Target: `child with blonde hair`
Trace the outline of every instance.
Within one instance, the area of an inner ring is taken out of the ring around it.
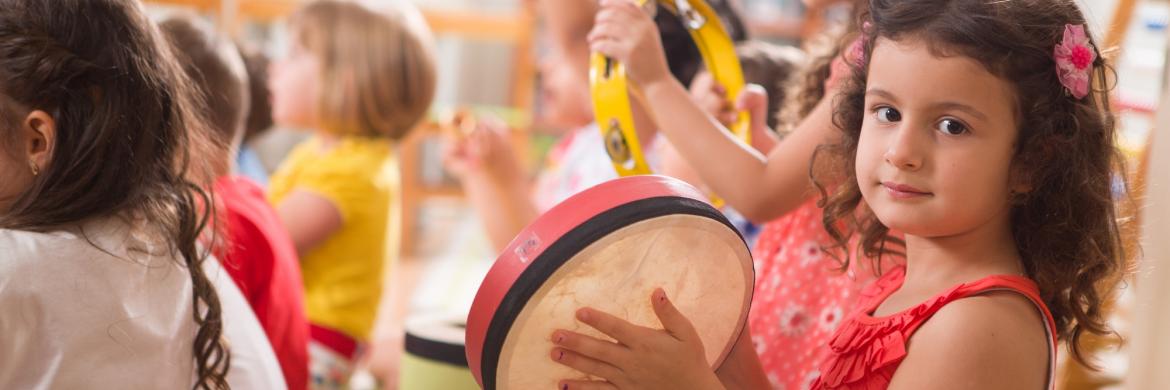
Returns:
[[[305,4],[290,20],[292,42],[287,59],[275,61],[268,83],[273,95],[273,117],[279,125],[312,129],[312,136],[294,149],[271,178],[268,199],[275,205],[300,254],[308,319],[310,323],[310,386],[317,388],[336,388],[345,386],[357,356],[371,335],[382,290],[383,269],[398,255],[400,185],[395,147],[425,116],[435,93],[436,73],[430,32],[418,11],[405,3],[387,12],[376,12],[354,2],[323,0]]]

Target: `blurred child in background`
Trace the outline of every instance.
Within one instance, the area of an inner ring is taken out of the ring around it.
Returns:
[[[310,332],[310,388],[344,388],[351,374],[356,357],[370,337],[382,293],[383,268],[395,261],[398,254],[400,184],[395,147],[425,116],[435,93],[436,73],[430,32],[418,11],[405,3],[388,12],[376,12],[352,2],[325,0],[307,3],[290,18],[291,44],[288,57],[274,63],[268,84],[273,94],[273,118],[282,126],[311,129],[313,135],[295,148],[271,178],[269,195],[300,254]]]
[[[211,190],[216,198],[216,225],[222,229],[221,241],[212,244],[215,254],[243,294],[264,330],[280,364],[289,389],[305,389],[307,381],[307,348],[308,325],[305,315],[300,268],[295,247],[274,208],[267,203],[263,190],[253,181],[238,174],[233,157],[243,138],[250,97],[245,66],[234,44],[214,32],[209,24],[192,17],[173,17],[159,23],[160,29],[173,45],[180,63],[192,82],[215,140],[225,146],[203,156],[195,156],[213,165],[217,178]]]

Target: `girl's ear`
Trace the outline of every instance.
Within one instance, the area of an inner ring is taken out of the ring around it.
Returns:
[[[56,123],[53,117],[41,110],[32,110],[24,119],[21,124],[20,129],[23,134],[21,148],[27,156],[30,168],[35,174],[45,170],[50,163],[56,140]]]
[[[1009,175],[1009,185],[1010,195],[1013,199],[1023,195],[1028,194],[1034,190],[1033,181],[1033,171],[1022,165],[1017,163],[1012,165]]]

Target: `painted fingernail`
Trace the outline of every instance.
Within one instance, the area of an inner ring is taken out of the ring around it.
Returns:
[[[568,390],[568,384],[561,384],[560,388],[562,389],[560,390]]]
[[[565,335],[562,333],[558,332],[555,336],[555,342],[558,343],[558,344],[563,342],[565,338]]]
[[[560,361],[561,360],[563,359],[564,355],[564,351],[558,351],[557,354],[556,360]]]

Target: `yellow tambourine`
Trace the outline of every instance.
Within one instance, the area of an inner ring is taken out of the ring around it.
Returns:
[[[630,93],[624,67],[618,62],[594,52],[591,56],[590,81],[595,117],[603,137],[608,154],[614,167],[621,176],[651,174],[637,137],[630,107]],[[692,37],[702,56],[707,69],[726,90],[727,98],[731,101],[735,100],[744,87],[742,71],[734,46],[719,18],[709,5],[703,0],[637,0],[645,9],[654,10],[654,1],[658,2],[680,18]],[[750,144],[750,120],[747,113],[740,111],[730,131],[746,144]]]

